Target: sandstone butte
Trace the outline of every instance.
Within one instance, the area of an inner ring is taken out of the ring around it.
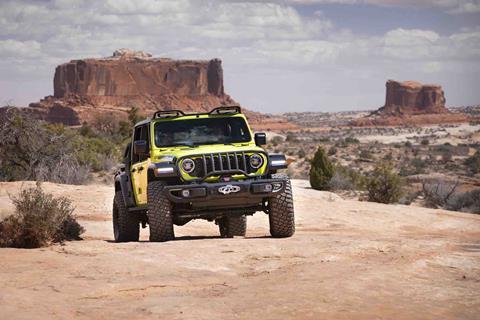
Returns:
[[[56,67],[53,83],[54,91],[53,96],[47,96],[38,102],[30,103],[28,108],[22,108],[22,110],[48,122],[57,123],[73,126],[91,122],[99,115],[107,115],[119,118],[125,118],[128,110],[132,107],[138,107],[141,114],[148,116],[157,110],[179,109],[188,113],[209,111],[215,107],[223,105],[239,105],[224,90],[222,62],[218,59],[206,60],[175,60],[167,58],[156,58],[146,52],[120,49],[115,51],[111,57],[96,59],[92,58],[73,60]],[[254,128],[258,130],[278,130],[296,128],[283,118],[244,110]]]
[[[353,120],[350,124],[354,126],[380,126],[413,125],[464,122],[470,120],[466,115],[450,112],[445,105],[446,100],[443,89],[440,85],[430,84],[424,84],[414,81],[408,81],[400,82],[389,79],[386,83],[386,96],[385,105],[364,118]]]

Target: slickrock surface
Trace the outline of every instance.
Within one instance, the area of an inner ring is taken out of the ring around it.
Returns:
[[[212,223],[196,221],[175,229],[178,240],[165,243],[113,243],[110,213],[114,188],[102,185],[72,186],[44,183],[44,189],[57,195],[72,196],[80,222],[87,230],[84,240],[41,249],[0,249],[0,311],[4,319],[117,319],[121,318],[146,319],[417,319],[478,319],[480,311],[480,215],[399,205],[390,205],[344,200],[335,194],[311,190],[305,180],[293,180],[297,232],[292,238],[274,239],[269,237],[267,215],[260,213],[248,218],[247,238],[219,239],[218,227]],[[14,194],[22,183],[0,183],[0,206],[7,211],[10,207],[7,191]],[[141,239],[148,239],[148,229],[143,229]]]

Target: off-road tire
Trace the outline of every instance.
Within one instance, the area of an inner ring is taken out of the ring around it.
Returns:
[[[172,240],[174,239],[174,233],[172,211],[172,204],[163,193],[164,184],[160,181],[153,181],[148,184],[147,192],[148,212],[147,212],[150,234],[149,238],[151,242],[162,242]]]
[[[129,213],[125,205],[125,204],[121,190],[115,193],[113,204],[113,210],[112,215],[114,236],[115,242],[122,242],[139,241],[139,233],[140,233],[138,217],[133,213]]]
[[[246,233],[247,223],[247,219],[245,215],[241,216],[224,217],[218,220],[218,224],[221,237],[226,238],[232,238],[235,236],[240,236],[244,237]]]
[[[270,234],[276,238],[291,237],[295,232],[295,224],[293,200],[291,184],[288,176],[281,174],[274,174],[271,178],[279,178],[286,179],[286,183],[285,190],[281,193],[269,199],[269,214]]]

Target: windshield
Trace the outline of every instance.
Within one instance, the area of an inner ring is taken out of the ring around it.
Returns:
[[[244,119],[240,117],[225,117],[221,118],[207,118],[184,120],[160,122],[155,123],[154,130],[155,146],[162,147],[184,145],[191,146],[209,144],[223,144],[249,142],[251,139],[251,135]]]

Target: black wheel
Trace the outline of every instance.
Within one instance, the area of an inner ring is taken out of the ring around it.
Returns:
[[[281,174],[276,174],[271,176],[274,178],[287,178],[286,187],[284,191],[276,196],[269,199],[269,214],[270,234],[274,237],[280,238],[285,237],[291,237],[295,232],[295,224],[293,200],[291,184],[288,176]]]
[[[236,216],[232,217],[225,217],[218,220],[219,229],[221,237],[227,238],[231,238],[235,236],[245,236],[246,232],[247,220],[246,216]]]
[[[123,198],[122,192],[120,191],[115,193],[113,204],[113,211],[112,215],[114,235],[115,242],[120,242],[139,241],[139,222],[138,217],[134,214],[127,211]]]
[[[164,184],[160,181],[153,181],[148,184],[147,196],[148,208],[148,213],[147,213],[150,232],[150,241],[155,242],[162,242],[172,240],[174,239],[174,234],[172,212],[172,204],[163,193]]]

